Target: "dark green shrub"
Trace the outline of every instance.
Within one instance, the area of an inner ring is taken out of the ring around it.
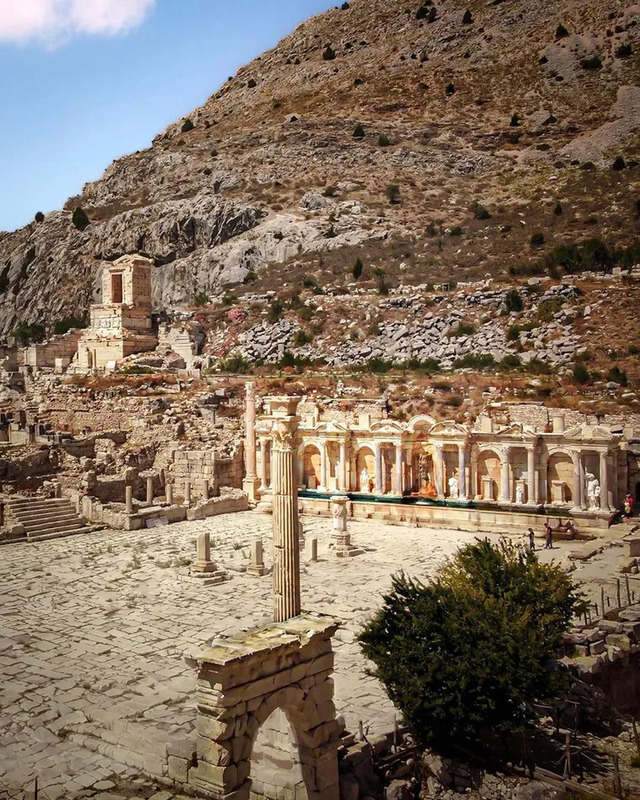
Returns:
[[[451,82],[446,86],[445,91],[446,96],[450,96],[454,94],[456,90],[455,87],[454,83]]]
[[[520,334],[521,330],[518,325],[511,325],[507,331],[507,341],[519,341]]]
[[[391,184],[387,186],[385,193],[388,200],[390,204],[399,204],[401,201],[401,197],[399,185]]]
[[[616,365],[609,370],[606,377],[607,381],[614,382],[618,384],[623,387],[628,387],[628,377],[626,371],[621,370],[618,365]]]
[[[367,623],[358,638],[364,654],[375,665],[372,674],[382,682],[389,696],[421,745],[435,745],[440,750],[463,744],[475,746],[485,730],[508,735],[535,718],[535,702],[550,696],[561,687],[562,673],[546,668],[549,660],[561,645],[563,634],[569,629],[574,615],[582,612],[585,606],[575,585],[557,564],[541,565],[534,553],[503,540],[495,545],[486,540],[466,545],[426,584],[402,574],[393,576],[391,590],[384,598],[383,608]]]
[[[553,373],[553,369],[550,364],[536,357],[530,360],[527,366],[528,373],[532,375],[549,375]]]
[[[194,296],[193,301],[193,305],[197,307],[201,307],[206,305],[210,302],[208,294],[206,292],[198,291]]]
[[[361,277],[363,270],[363,264],[360,258],[358,258],[355,263],[352,272],[354,279],[357,280]]]
[[[249,365],[245,358],[238,353],[235,353],[230,355],[226,358],[219,361],[218,368],[222,372],[236,374],[249,372]]]
[[[508,313],[515,312],[521,312],[524,307],[522,297],[516,289],[512,289],[507,292],[505,299],[505,305]]]
[[[458,408],[462,406],[464,401],[463,397],[459,395],[453,395],[446,399],[443,404],[446,406],[451,407]]]
[[[582,385],[587,383],[590,379],[590,374],[584,363],[580,362],[574,363],[573,372],[573,378],[576,383]]]
[[[353,138],[358,139],[363,139],[365,136],[365,132],[363,126],[359,123],[354,130],[353,134]]]
[[[471,12],[468,8],[464,13],[462,20],[463,25],[464,24],[471,24],[473,20],[472,12]]]
[[[545,238],[543,232],[536,232],[531,235],[530,241],[530,245],[533,247],[538,247],[543,246],[545,242]]]
[[[416,358],[412,358],[401,365],[403,369],[416,372],[421,372],[429,374],[438,372],[440,369],[440,364],[436,359],[428,358],[424,360],[420,360]]]
[[[315,311],[315,307],[311,306],[303,305],[298,311],[298,315],[301,320],[308,322],[312,319]]]
[[[462,234],[462,230],[461,226],[457,225],[455,225],[448,229],[448,235],[454,237],[458,236]]]
[[[625,44],[621,45],[616,49],[615,54],[616,58],[623,59],[621,58],[626,58],[632,55],[632,46],[629,42]]]
[[[0,293],[5,293],[9,286],[9,280],[10,264],[7,264],[4,268],[0,274]]]
[[[73,329],[83,329],[87,327],[89,323],[89,315],[87,313],[78,316],[74,315],[62,319],[54,323],[53,328],[53,333],[57,335],[63,335]]]
[[[267,319],[270,324],[275,324],[282,316],[284,312],[284,308],[280,300],[276,298],[270,305],[268,310]]]
[[[626,167],[626,163],[622,155],[615,158],[611,168],[615,171],[623,171]]]
[[[385,134],[380,134],[378,141],[379,146],[384,147],[386,147],[390,145],[390,141],[389,137]]]
[[[295,347],[301,347],[306,345],[311,342],[313,337],[307,334],[303,329],[297,330],[292,339],[292,345]]]
[[[41,211],[38,211],[35,215],[35,222],[40,223],[44,222],[45,216]]]
[[[581,66],[586,70],[598,70],[602,69],[602,64],[601,60],[598,56],[594,56],[594,57],[586,59],[581,60]]]
[[[555,32],[556,39],[566,38],[569,34],[567,30],[564,26],[563,24],[559,24],[556,29],[556,34]]]
[[[516,127],[520,126],[521,122],[521,118],[517,113],[513,113],[511,118],[510,123],[509,123],[511,127]]]
[[[196,127],[191,118],[187,118],[181,127],[181,131],[182,133],[186,133],[191,131],[195,129],[195,127]]]
[[[23,346],[33,343],[39,342],[43,340],[45,336],[45,327],[38,323],[27,323],[21,320],[13,331],[13,335],[19,343]]]
[[[224,295],[222,302],[224,306],[230,306],[235,305],[239,302],[239,298],[233,293],[229,293]]]
[[[562,205],[558,202],[554,208],[554,215],[558,216],[562,215],[563,211]]]
[[[562,306],[562,300],[558,297],[552,299],[544,300],[539,304],[537,314],[538,320],[541,322],[551,322],[560,311]]]
[[[501,367],[508,370],[512,369],[516,369],[522,366],[521,359],[517,355],[513,354],[509,354],[504,357],[500,363]]]
[[[518,265],[509,266],[509,274],[515,276],[537,276],[545,274],[546,270],[544,264],[540,262],[535,262],[531,263],[527,263]]]
[[[477,201],[473,201],[470,206],[470,210],[473,212],[475,219],[482,220],[486,220],[491,218],[491,215],[489,211]]]
[[[484,370],[495,366],[495,360],[492,354],[484,353],[482,354],[468,354],[459,359],[455,360],[453,366],[454,370],[461,369],[465,369]]]
[[[256,272],[252,270],[250,270],[245,276],[243,280],[243,284],[247,285],[252,283],[258,280],[258,277]]]
[[[464,336],[469,336],[474,334],[476,330],[476,326],[474,324],[461,321],[450,331],[449,336],[451,338],[456,338]]]
[[[630,345],[628,351],[630,355],[639,355],[640,353],[640,346],[636,345]]]
[[[336,196],[337,194],[337,189],[335,186],[329,185],[323,190],[323,196],[331,198]]]
[[[250,88],[255,88],[257,85],[257,83],[255,79],[251,78],[247,83],[247,87]]]
[[[78,230],[83,231],[90,225],[90,220],[85,211],[80,207],[76,207],[72,215],[72,223]]]
[[[323,52],[322,58],[326,61],[334,60],[336,57],[336,53],[329,44]]]

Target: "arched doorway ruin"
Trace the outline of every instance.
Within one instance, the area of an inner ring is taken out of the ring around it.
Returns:
[[[305,488],[310,489],[317,489],[321,484],[322,468],[321,461],[322,457],[319,449],[316,445],[309,444],[304,449],[302,456],[302,483]]]
[[[358,450],[356,458],[356,485],[358,490],[365,492],[372,491],[375,484],[375,457],[372,449],[367,446],[363,446]],[[363,481],[365,470],[368,476],[368,486],[363,486]]]
[[[547,466],[547,502],[560,502],[573,503],[573,488],[574,466],[573,460],[569,454],[564,452],[555,452],[550,455]]]
[[[494,450],[487,449],[479,452],[477,458],[477,468],[476,477],[477,483],[476,490],[478,494],[484,500],[497,500],[501,477],[502,465],[500,457]]]
[[[331,638],[339,626],[335,621],[317,614],[304,614],[282,623],[277,623],[220,641],[191,659],[198,670],[197,693],[197,765],[189,770],[188,781],[195,790],[221,797],[233,795],[234,800],[271,800],[290,795],[296,800],[339,795],[338,759],[339,731],[333,700],[333,655]]]

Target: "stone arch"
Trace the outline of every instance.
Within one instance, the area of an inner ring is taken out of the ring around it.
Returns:
[[[338,624],[318,616],[306,615],[284,623],[278,623],[225,641],[197,656],[198,676],[197,765],[189,770],[189,783],[207,796],[233,796],[235,800],[276,800],[284,796],[300,800],[316,800],[322,796],[338,797],[338,764],[339,726],[335,716],[331,638]],[[265,737],[271,748],[264,748]]]
[[[475,456],[476,468],[476,492],[485,500],[497,500],[500,485],[503,466],[500,454],[495,450],[491,448],[480,448]]]
[[[549,453],[546,459],[546,470],[547,502],[554,502],[554,483],[564,483],[564,500],[569,503],[573,502],[573,480],[575,465],[575,459],[568,451],[558,449]]]
[[[361,486],[361,473],[366,469],[371,482],[375,483],[375,455],[372,447],[368,445],[361,445],[357,451],[355,460],[356,478],[356,485],[359,491],[368,491],[368,488]]]
[[[312,442],[305,442],[301,447],[299,451],[300,465],[300,483],[306,488],[315,489],[321,485],[321,460],[322,458],[319,446]]]

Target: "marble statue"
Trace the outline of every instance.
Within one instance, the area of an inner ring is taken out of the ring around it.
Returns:
[[[454,475],[448,480],[449,492],[449,497],[452,499],[459,499],[459,484],[458,480]]]
[[[364,467],[360,474],[360,490],[363,492],[370,492],[370,477],[368,471]]]
[[[516,485],[515,500],[516,504],[520,505],[524,505],[524,493],[522,485],[518,484]]]
[[[586,476],[587,492],[588,504],[590,509],[595,509],[600,507],[600,503],[601,489],[599,480],[591,473],[587,473]]]

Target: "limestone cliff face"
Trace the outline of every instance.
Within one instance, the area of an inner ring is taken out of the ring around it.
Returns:
[[[49,323],[85,309],[97,297],[100,262],[138,251],[155,260],[154,293],[157,306],[170,309],[190,304],[196,293],[222,294],[249,274],[273,275],[276,289],[292,265],[329,254],[351,268],[354,249],[367,247],[383,256],[388,275],[407,282],[501,273],[528,251],[531,232],[540,229],[556,240],[589,232],[617,245],[639,235],[632,204],[640,196],[639,143],[640,5],[620,0],[504,0],[357,0],[307,21],[275,47],[242,69],[202,106],[157,136],[148,150],[119,159],[62,210],[12,233],[0,233],[0,335],[7,335],[19,321]],[[71,211],[78,205],[86,211],[92,223],[82,232],[72,226]],[[626,169],[612,171],[612,161],[622,154]],[[563,217],[551,215],[558,202],[565,210]],[[411,270],[400,272],[400,264],[410,259]],[[459,228],[463,238],[446,238]],[[484,221],[478,206],[491,212]]]

